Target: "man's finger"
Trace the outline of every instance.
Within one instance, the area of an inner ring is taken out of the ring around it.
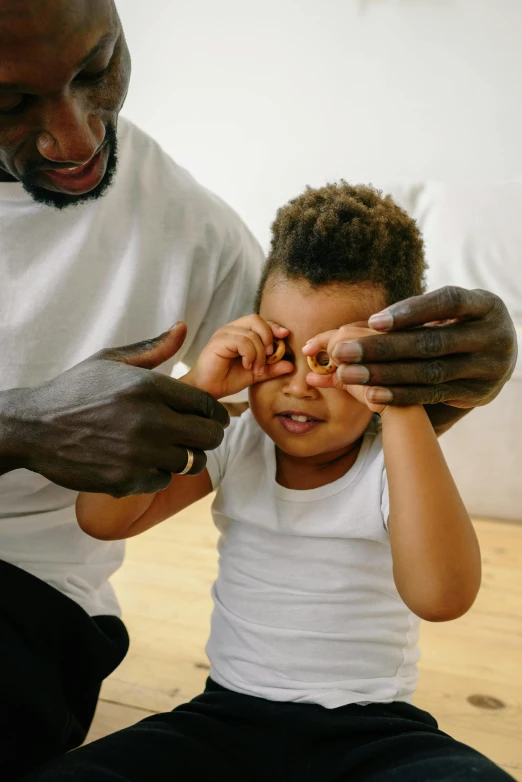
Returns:
[[[168,464],[167,460],[162,463],[161,468],[164,472],[179,474],[188,466],[189,460],[189,451],[187,447],[175,446],[168,452]],[[206,454],[203,451],[196,448],[190,448],[193,461],[191,468],[186,474],[189,475],[197,475],[205,468],[207,460]]]
[[[466,379],[488,379],[492,372],[494,361],[490,358],[484,358],[468,355],[456,355],[443,358],[423,361],[397,362],[369,364],[342,364],[337,371],[338,376],[344,384],[353,384],[373,386],[417,385],[437,385],[461,378]]]
[[[398,406],[424,405],[429,404],[436,404],[453,399],[457,394],[455,388],[450,384],[443,384],[435,386],[402,386],[381,388],[377,387],[368,388],[367,393],[367,397],[368,401],[374,404],[388,404]]]
[[[154,338],[129,345],[103,350],[103,358],[123,362],[130,365],[147,369],[154,369],[173,357],[181,347],[185,339],[187,331],[185,323],[179,321],[171,329]]]
[[[223,440],[224,432],[222,424],[214,420],[190,414],[182,414],[172,411],[167,411],[161,418],[161,431],[155,439],[158,449],[174,447],[180,446],[203,450],[212,450],[218,447]],[[170,469],[170,465],[165,466]]]
[[[118,482],[117,487],[108,487],[103,491],[116,498],[120,498],[128,496],[155,493],[166,489],[170,483],[173,473],[178,474],[182,472],[188,464],[189,458],[188,448],[181,446],[170,446],[157,455],[158,467],[142,471],[125,480]],[[192,448],[193,463],[186,475],[197,475],[205,468],[207,459],[205,452]],[[91,490],[100,492],[100,487],[96,487]]]
[[[481,330],[476,324],[472,326],[465,323],[459,323],[449,326],[419,328],[399,333],[374,335],[351,341],[338,343],[334,348],[333,356],[337,364],[350,363],[365,364],[410,359],[427,359],[459,353],[473,353],[480,346]]]
[[[447,286],[426,294],[409,298],[400,302],[395,303],[384,310],[371,316],[368,322],[370,327],[380,331],[393,331],[421,326],[428,322],[450,320],[456,318],[463,320],[483,318],[495,305],[496,297],[490,292],[478,289],[470,290],[454,286]]]
[[[176,412],[192,414],[217,421],[225,428],[229,423],[228,411],[219,402],[206,392],[174,379],[153,371],[151,375],[162,400],[166,405]]]
[[[127,496],[156,493],[167,488],[171,481],[173,473],[178,474],[182,472],[188,464],[189,456],[187,448],[181,447],[173,447],[170,451],[167,458],[162,459],[161,466],[144,472],[134,478],[119,483],[117,489],[113,489],[108,492],[114,497],[119,498]],[[207,459],[205,453],[192,448],[193,463],[186,475],[197,475],[205,468]]]
[[[98,483],[88,490],[98,493],[105,493],[115,498],[120,499],[124,497],[145,494],[154,494],[167,488],[171,480],[171,473],[157,468],[155,469],[150,469],[125,480],[118,481],[117,484],[111,484],[103,488]]]

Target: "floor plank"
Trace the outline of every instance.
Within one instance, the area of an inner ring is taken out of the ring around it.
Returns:
[[[155,712],[169,710],[189,699],[202,690],[209,669],[205,651],[211,607],[210,589],[217,567],[216,543],[217,533],[210,520],[208,498],[143,535],[129,541],[126,563],[114,579],[131,637],[131,649],[125,661],[103,685],[101,701],[89,736],[90,740],[127,726]],[[484,752],[522,782],[522,525],[481,520],[475,523],[483,555],[483,586],[473,609],[461,619],[451,623],[422,624],[420,680],[415,704],[435,714],[443,730]]]

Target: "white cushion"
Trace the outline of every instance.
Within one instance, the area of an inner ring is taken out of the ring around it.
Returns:
[[[415,218],[424,238],[429,269],[427,278],[428,288],[432,290],[447,285],[456,285],[468,288],[482,288],[492,291],[502,298],[516,323],[522,326],[522,181],[500,183],[454,183],[430,182],[407,185],[395,185],[386,190]]]
[[[522,342],[522,182],[470,183],[445,183],[428,182],[385,188],[415,219],[424,237],[429,268],[428,287],[432,289],[451,284],[469,288],[483,288],[493,291],[503,299],[519,329],[519,347]],[[474,410],[441,438],[441,444],[455,479],[470,513],[475,516],[522,520],[522,358],[520,354],[515,373],[496,400],[486,406]]]
[[[450,468],[469,512],[472,516],[522,521],[522,354],[522,330],[520,330],[518,363],[512,378],[494,401],[487,405],[473,410],[442,437],[440,442]]]

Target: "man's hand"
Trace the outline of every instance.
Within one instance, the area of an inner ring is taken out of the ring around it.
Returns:
[[[272,364],[267,364],[267,359],[272,352],[274,339],[283,339],[288,336],[288,330],[275,323],[268,322],[256,314],[243,317],[224,326],[215,333],[201,353],[196,363],[182,380],[192,386],[205,390],[217,399],[233,395],[256,383],[271,379],[292,371],[294,366],[290,362],[282,360]]]
[[[443,403],[447,406],[464,409],[486,404],[494,399],[513,372],[517,355],[517,343],[514,325],[501,299],[488,291],[447,287],[394,304],[369,319],[369,325],[375,330],[386,333],[353,339],[338,340],[333,350],[333,358],[339,366],[336,374],[338,382],[344,385],[361,384],[369,386],[367,396],[374,403],[403,405]],[[317,349],[313,342],[304,350],[310,355]],[[308,375],[309,381],[318,386],[322,383]],[[434,326],[425,323],[456,321]]]
[[[103,350],[41,386],[8,392],[8,404],[3,405],[0,418],[3,431],[7,429],[11,442],[15,442],[16,463],[8,466],[3,459],[3,472],[20,466],[39,473],[57,484],[75,490],[110,494],[115,497],[160,491],[170,483],[171,475],[184,469],[187,462],[187,448],[193,449],[195,458],[191,474],[202,472],[206,462],[204,451],[216,448],[222,440],[224,429],[229,420],[226,410],[207,393],[151,370],[172,357],[182,345],[186,334],[186,326],[181,323],[156,338],[125,347]]]

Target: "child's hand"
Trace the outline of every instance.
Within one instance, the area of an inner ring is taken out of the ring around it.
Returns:
[[[325,350],[334,362],[333,352],[336,345],[340,342],[344,342],[362,337],[379,333],[359,322],[355,324],[350,324],[335,330],[321,333],[308,342],[303,348],[303,353],[307,356],[314,356]],[[306,380],[311,385],[324,388],[331,387],[342,389],[347,391],[359,401],[365,404],[373,412],[382,413],[386,405],[372,403],[367,398],[368,387],[361,385],[347,385],[340,382],[337,376],[337,372],[327,375],[317,374],[311,371],[307,376]]]
[[[195,365],[182,379],[182,381],[206,391],[217,399],[235,394],[255,383],[274,378],[293,370],[293,363],[283,360],[271,365],[266,363],[267,356],[272,355],[274,338],[283,339],[288,336],[288,330],[272,322],[269,323],[257,315],[250,315],[239,319],[223,327],[216,332],[200,355]]]

